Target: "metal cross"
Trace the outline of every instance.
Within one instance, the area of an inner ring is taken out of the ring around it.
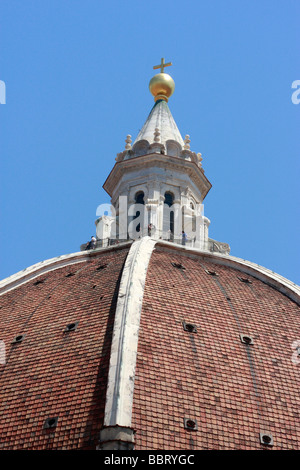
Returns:
[[[165,63],[165,59],[163,58],[161,58],[161,64],[156,66],[153,66],[153,69],[159,69],[159,68],[161,69],[161,73],[164,73],[164,68],[168,66],[171,66],[172,64],[171,62],[167,63]]]

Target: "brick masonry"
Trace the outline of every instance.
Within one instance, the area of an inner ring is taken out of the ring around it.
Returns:
[[[139,333],[131,425],[135,430],[135,448],[155,450],[236,449],[299,449],[300,434],[299,413],[299,364],[292,363],[293,343],[300,338],[299,323],[299,306],[288,297],[255,277],[243,274],[233,267],[214,263],[208,256],[192,254],[185,250],[169,250],[157,245],[152,254],[146,278]],[[6,365],[0,365],[0,449],[96,449],[103,424],[113,326],[121,273],[130,247],[126,246],[92,254],[83,261],[62,267],[49,266],[49,270],[0,295],[0,338],[6,345]],[[260,432],[273,434],[273,447],[268,447],[260,443]],[[45,419],[58,417],[57,426],[44,429]],[[197,421],[196,430],[186,429],[186,419]],[[250,335],[254,344],[248,345],[241,341],[240,335]],[[197,332],[185,331],[183,323],[196,325]],[[66,325],[79,322],[75,331],[65,332]],[[26,335],[21,343],[11,344],[20,333]],[[238,278],[249,278],[250,283],[243,282]],[[206,271],[215,271],[217,275],[211,275]]]
[[[127,247],[91,257],[90,260],[50,271],[39,276],[0,296],[0,315],[1,319],[0,338],[6,344],[6,365],[0,365],[0,449],[95,449],[99,441],[99,435],[103,421],[111,339],[120,276],[128,251]],[[44,429],[45,419],[58,416],[57,427]],[[76,331],[64,332],[67,325],[74,322],[79,322]],[[26,335],[21,343],[11,344],[14,338],[22,333]]]
[[[299,390],[299,366],[292,362],[292,343],[300,338],[299,323],[299,306],[286,296],[254,277],[243,275],[235,269],[195,257],[189,257],[187,253],[169,253],[158,247],[152,254],[147,274],[140,327],[136,371],[132,425],[136,430],[136,449],[168,450],[209,449],[300,449]],[[271,433],[274,441],[273,448],[260,444],[260,432]],[[188,430],[183,427],[185,417],[197,421],[198,430]],[[191,333],[184,330],[182,321],[196,325],[197,333]],[[251,335],[254,345],[241,343],[240,334]],[[239,278],[249,277],[251,283],[242,282]],[[172,262],[182,265],[185,269],[174,267]],[[217,276],[207,274],[206,270],[215,271]]]

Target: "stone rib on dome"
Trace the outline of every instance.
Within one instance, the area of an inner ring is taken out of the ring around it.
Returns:
[[[139,133],[134,143],[143,140],[147,140],[150,144],[154,142],[154,133],[156,128],[158,128],[160,133],[160,143],[165,144],[169,140],[173,140],[179,143],[183,148],[184,142],[178,128],[167,104],[164,100],[160,100],[155,103],[143,127]]]

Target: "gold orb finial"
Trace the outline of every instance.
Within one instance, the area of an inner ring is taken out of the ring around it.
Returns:
[[[153,67],[153,69],[159,69],[160,67],[161,72],[157,74],[150,80],[149,87],[150,91],[154,97],[154,100],[157,101],[162,99],[168,102],[168,98],[172,95],[175,89],[175,83],[171,76],[164,72],[164,68],[173,64],[170,62],[166,64],[164,58],[161,59],[161,64]]]

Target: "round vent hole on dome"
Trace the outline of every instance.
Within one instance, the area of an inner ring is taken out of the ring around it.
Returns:
[[[198,428],[197,421],[193,419],[189,418],[184,418],[184,425],[185,429],[194,431],[198,430]]]
[[[244,334],[240,335],[241,342],[248,345],[253,345],[253,341],[252,337],[248,335],[242,335]]]
[[[53,428],[57,426],[58,418],[59,417],[49,417],[51,418],[47,418],[44,423],[44,429],[48,429]]]
[[[264,445],[273,446],[273,438],[271,434],[269,433],[260,433],[260,443]]]
[[[186,321],[181,322],[183,323],[183,327],[185,331],[192,333],[197,333],[197,329],[196,325],[189,323],[184,322]]]
[[[212,270],[205,270],[208,275],[214,276],[218,276],[217,272]]]
[[[172,263],[171,262],[172,266],[178,269],[184,270],[186,269],[181,263],[177,263],[173,262]]]
[[[251,284],[252,282],[249,278],[239,277],[238,278],[241,282]]]
[[[75,331],[77,328],[79,322],[75,322],[71,323],[67,325],[65,330],[64,331],[64,332],[68,332]]]
[[[12,342],[13,344],[18,343],[20,343],[24,340],[25,336],[26,335],[17,335]]]
[[[107,266],[107,264],[103,264],[105,265],[101,265],[96,268],[96,271],[100,271],[106,268]]]
[[[38,284],[43,284],[45,281],[45,279],[40,279],[42,280],[37,280],[36,283],[35,281],[33,285],[36,286],[40,285]]]
[[[71,277],[75,275],[75,273],[71,272],[69,273],[64,277],[70,278],[68,277]]]

